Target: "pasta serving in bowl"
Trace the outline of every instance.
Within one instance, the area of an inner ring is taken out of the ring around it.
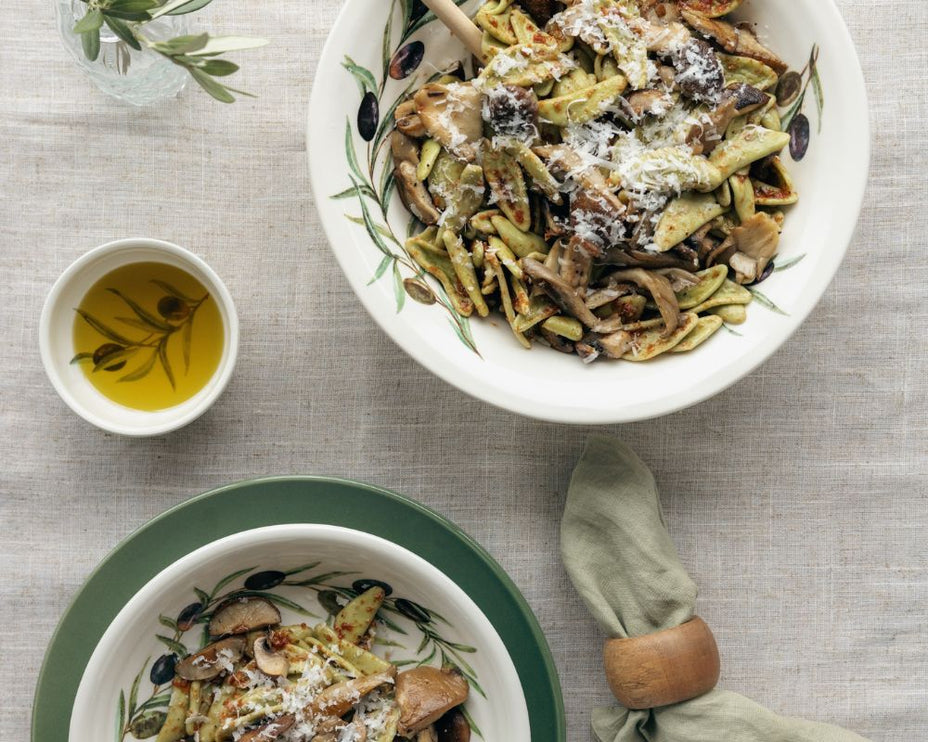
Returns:
[[[868,136],[865,120],[831,127],[832,113],[857,116],[865,104],[853,50],[823,32],[837,11],[828,3],[746,0],[571,0],[494,0],[464,4],[483,34],[481,57],[470,59],[417,1],[396,0],[384,26],[380,80],[359,48],[342,49],[341,74],[354,76],[361,94],[359,105],[342,120],[348,188],[322,187],[320,140],[338,121],[315,110],[331,72],[332,55],[351,19],[343,14],[320,64],[310,118],[309,151],[317,204],[333,245],[343,241],[346,215],[352,243],[368,254],[338,246],[337,256],[363,303],[402,347],[445,379],[486,400],[536,417],[577,422],[621,421],[662,414],[715,394],[757,365],[794,331],[828,285],[851,235],[866,176]],[[821,219],[836,209],[837,185],[851,208],[834,222]]]

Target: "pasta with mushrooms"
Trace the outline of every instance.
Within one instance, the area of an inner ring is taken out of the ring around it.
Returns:
[[[589,362],[601,357],[642,362],[665,353],[692,351],[726,323],[743,323],[752,295],[745,287],[764,279],[772,269],[787,206],[799,198],[779,154],[791,141],[782,130],[774,89],[788,67],[745,26],[727,17],[742,0],[567,0],[487,0],[474,17],[483,32],[483,60],[475,60],[474,76],[441,75],[419,88],[397,107],[392,144],[396,181],[404,203],[426,227],[407,242],[407,250],[424,271],[441,281],[457,311],[466,316],[501,311],[522,346],[537,340]]]

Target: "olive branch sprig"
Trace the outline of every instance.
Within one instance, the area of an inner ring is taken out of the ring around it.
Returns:
[[[147,48],[186,69],[193,79],[214,98],[227,104],[236,101],[235,94],[253,97],[250,93],[228,86],[218,80],[239,71],[239,66],[231,61],[215,58],[224,53],[261,47],[268,43],[266,39],[237,36],[212,36],[207,33],[180,36],[164,41],[154,41],[144,34],[144,25],[165,15],[180,15],[198,11],[213,0],[81,0],[88,6],[86,14],[76,23],[73,31],[81,36],[83,50],[88,60],[95,61],[100,53],[100,32],[104,25],[124,43],[137,51]]]

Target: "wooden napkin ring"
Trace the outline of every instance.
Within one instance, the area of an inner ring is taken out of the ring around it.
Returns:
[[[607,680],[616,699],[627,709],[646,709],[670,705],[701,696],[714,688],[720,676],[720,659],[714,636],[706,623],[697,616],[691,620],[674,628],[639,637],[608,639],[604,647],[604,663]]]

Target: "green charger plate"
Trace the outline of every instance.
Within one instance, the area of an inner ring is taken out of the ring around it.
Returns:
[[[62,742],[68,739],[72,707],[84,669],[104,631],[129,599],[162,569],[201,546],[231,534],[258,527],[291,523],[324,523],[352,528],[386,538],[421,556],[454,580],[479,606],[503,640],[518,673],[530,714],[532,742],[566,742],[566,723],[560,684],[545,637],[521,593],[491,556],[459,528],[430,509],[388,490],[346,480],[318,477],[280,477],[241,482],[207,492],[165,512],[128,537],[107,556],[76,595],[57,627],[41,669],[34,702],[31,742]]]

